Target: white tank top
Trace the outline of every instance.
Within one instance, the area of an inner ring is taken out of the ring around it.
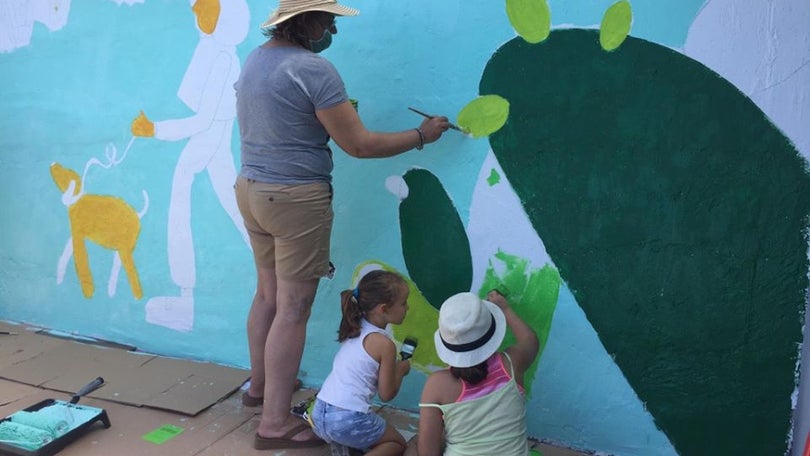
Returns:
[[[363,342],[366,336],[374,332],[380,333],[391,339],[391,335],[385,330],[377,327],[363,319],[361,323],[361,331],[359,336],[343,341],[334,359],[332,369],[317,396],[321,400],[336,407],[366,413],[370,410],[371,400],[377,392],[379,371],[379,363],[370,356],[363,347]]]

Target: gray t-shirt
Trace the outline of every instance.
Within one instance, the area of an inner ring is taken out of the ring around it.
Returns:
[[[333,163],[328,134],[315,115],[315,110],[329,108],[344,102],[348,99],[343,81],[333,65],[321,56],[299,47],[257,47],[247,58],[238,80],[234,85],[237,98],[237,112],[241,141],[241,176],[261,182],[281,184],[300,184],[316,182],[330,182]]]

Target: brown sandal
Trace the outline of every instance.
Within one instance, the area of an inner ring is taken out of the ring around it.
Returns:
[[[280,449],[313,448],[326,445],[326,442],[316,436],[313,438],[305,440],[294,440],[291,438],[308,429],[312,429],[308,423],[301,423],[291,429],[286,433],[280,437],[269,438],[263,437],[256,433],[254,441],[254,448],[257,450]]]
[[[263,405],[263,397],[256,397],[249,395],[247,391],[245,391],[242,396],[241,401],[244,407],[255,407]],[[296,378],[293,391],[297,391],[302,388],[303,385],[300,379]]]
[[[241,399],[242,404],[247,407],[254,407],[259,406],[263,404],[263,397],[254,397],[250,395],[245,391],[242,396]]]

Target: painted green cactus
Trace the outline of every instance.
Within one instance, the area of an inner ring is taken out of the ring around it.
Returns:
[[[440,182],[432,173],[423,169],[412,169],[402,176],[408,188],[408,196],[400,204],[399,209],[403,254],[410,278],[415,282],[429,303],[438,309],[443,301],[452,295],[461,291],[469,291],[472,279],[472,263],[469,244],[463,224],[455,208]]]
[[[423,349],[421,339],[430,336],[429,345],[423,350],[431,350],[432,359],[415,357],[416,368],[428,372],[444,365],[436,358],[432,335],[438,326],[438,309],[446,298],[458,292],[471,291],[472,272],[469,242],[464,228],[454,206],[436,177],[425,169],[412,169],[402,176],[408,187],[407,197],[400,203],[400,223],[402,234],[402,248],[409,275],[415,287],[410,292],[415,301],[409,300],[410,309],[403,324],[394,329],[397,340],[416,335],[420,341],[420,353]],[[490,289],[507,290],[508,298],[515,312],[536,331],[541,341],[541,354],[547,338],[561,283],[560,277],[555,268],[547,265],[539,269],[530,269],[525,259],[499,251],[491,260],[481,287],[477,292],[483,298]],[[529,394],[537,365],[536,360],[527,373],[525,385]],[[503,345],[514,344],[514,337],[508,332]],[[499,275],[493,266],[494,261],[502,264]]]
[[[559,29],[544,37],[543,25],[532,17],[544,17],[543,2],[507,1],[507,14],[519,36],[498,48],[484,70],[479,88],[481,97],[469,103],[458,116],[458,124],[475,137],[488,136],[492,150],[557,267],[497,278],[491,266],[479,291],[503,287],[522,291],[520,309],[542,337],[547,337],[559,287],[564,278],[602,342],[657,423],[680,454],[785,454],[799,344],[802,340],[801,318],[808,286],[807,217],[810,212],[810,177],[797,150],[749,99],[706,67],[671,49],[630,36],[633,9],[627,0],[616,2],[605,13],[599,30]],[[432,307],[467,283],[468,250],[460,247],[468,240],[440,183],[425,170],[410,177],[429,183],[400,213],[404,257],[417,287],[430,290]],[[536,284],[516,285],[513,277],[541,277]],[[454,221],[424,226],[435,214]],[[450,273],[453,286],[436,283],[444,272]],[[487,181],[492,186],[502,178],[493,170]],[[440,255],[429,259],[430,248]]]
[[[662,430],[681,454],[785,454],[798,345],[802,341],[801,320],[808,284],[807,217],[810,212],[810,177],[797,150],[754,104],[729,83],[700,64],[668,48],[629,36],[632,12],[628,1],[619,1],[606,12],[600,30],[555,30],[539,45],[518,37],[500,47],[484,69],[479,89],[482,95],[498,95],[509,102],[509,119],[488,137],[493,151],[550,254],[603,343]]]

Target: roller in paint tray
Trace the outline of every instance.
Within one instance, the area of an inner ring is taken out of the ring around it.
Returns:
[[[49,456],[55,454],[84,433],[97,421],[101,421],[105,428],[110,428],[110,422],[105,410],[76,404],[80,398],[105,384],[104,380],[99,377],[86,385],[72,397],[69,402],[53,399],[46,399],[8,416],[0,421],[0,456]]]

